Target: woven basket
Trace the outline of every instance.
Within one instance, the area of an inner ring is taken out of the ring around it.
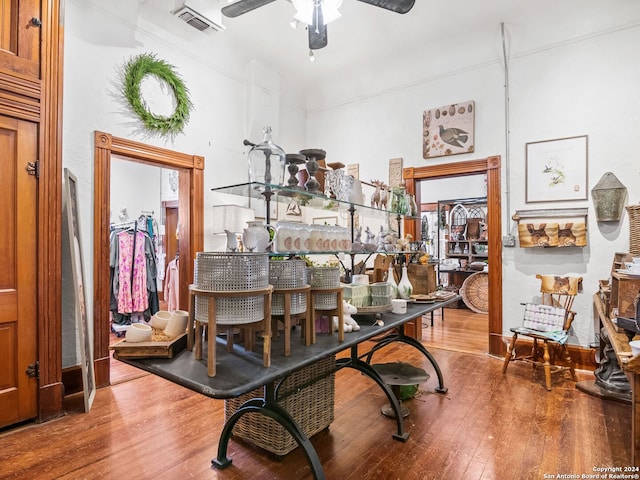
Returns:
[[[269,282],[275,289],[298,288],[303,287],[307,282],[306,261],[299,259],[291,259],[287,260],[273,260],[269,261]],[[305,294],[300,293],[291,295],[291,314],[298,314],[306,312],[307,308],[306,298]],[[272,315],[284,315],[284,294],[278,294],[274,293],[272,296],[272,306],[271,311]]]
[[[640,255],[640,205],[630,205],[626,207],[629,218],[629,231],[630,235],[629,246],[629,251],[632,255],[636,256]]]
[[[334,420],[335,374],[331,373],[317,382],[279,401],[280,405],[287,410],[306,435],[310,437],[328,427]],[[251,412],[242,416],[235,425],[232,433],[276,455],[285,455],[297,447],[297,442],[284,428],[274,420],[262,414]],[[302,385],[311,380],[334,370],[335,366],[335,357],[330,357],[293,373],[285,379],[279,390],[281,396],[287,393],[295,391]],[[225,422],[249,399],[263,397],[263,389],[260,388],[236,398],[225,400]]]
[[[340,271],[339,267],[309,267],[307,270],[308,281],[311,286],[312,290],[316,290],[336,288],[340,287]],[[314,293],[314,306],[316,310],[332,310],[337,308],[337,303],[338,293],[333,293],[326,294],[318,293]]]
[[[484,272],[479,272],[473,274],[466,278],[461,287],[459,292],[466,305],[474,312],[479,313],[487,314],[489,309],[488,288],[488,274]]]
[[[268,253],[239,253],[197,252],[194,268],[194,283],[197,288],[210,291],[246,291],[266,288],[269,284],[268,265]],[[258,322],[264,319],[264,295],[233,298],[219,298],[216,303],[216,322],[220,324],[233,325]],[[208,322],[208,297],[195,296],[195,319],[202,322]]]

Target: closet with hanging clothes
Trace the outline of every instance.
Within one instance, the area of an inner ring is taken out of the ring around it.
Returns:
[[[130,324],[136,322],[148,322],[159,309],[157,278],[158,271],[156,258],[158,239],[158,224],[151,214],[143,214],[135,221],[110,225],[110,308],[112,323],[112,330],[117,333],[121,333]]]

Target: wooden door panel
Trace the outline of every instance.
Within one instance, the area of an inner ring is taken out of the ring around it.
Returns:
[[[41,27],[31,24],[32,18],[39,19],[41,15],[40,4],[39,0],[1,0],[0,9],[0,69],[11,71],[34,78],[39,78],[40,69],[39,64],[40,33]]]
[[[0,116],[0,154],[4,171],[0,178],[0,256],[2,263],[0,270],[0,366],[0,427],[35,417],[37,413],[37,379],[26,374],[29,365],[34,364],[37,358],[36,329],[36,195],[37,179],[26,171],[27,162],[37,159],[37,124]]]

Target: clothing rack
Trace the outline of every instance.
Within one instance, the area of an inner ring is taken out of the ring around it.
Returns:
[[[116,224],[111,224],[110,227],[110,231],[112,231],[122,229],[133,228],[137,225],[137,221],[127,221],[129,222],[124,222]]]

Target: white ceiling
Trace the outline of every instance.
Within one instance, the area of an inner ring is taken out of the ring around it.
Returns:
[[[290,26],[295,10],[288,0],[278,0],[236,18],[222,17],[225,31],[208,35],[218,48],[224,45],[243,51],[247,58],[257,60],[271,67],[281,76],[289,79],[309,90],[319,90],[336,81],[344,82],[358,78],[370,88],[372,82],[379,82],[374,88],[384,88],[382,77],[388,88],[395,73],[403,77],[425,78],[483,63],[502,59],[501,22],[505,24],[508,55],[513,56],[623,28],[640,27],[640,0],[483,0],[418,0],[409,13],[401,15],[354,0],[344,0],[340,10],[343,16],[328,26],[328,47],[315,51],[316,62],[309,62],[307,33],[301,25],[296,31]],[[138,0],[152,8],[163,9],[167,15],[167,0]],[[212,5],[219,1],[222,6],[227,0],[173,0],[179,2]],[[404,83],[398,77],[397,84]]]

